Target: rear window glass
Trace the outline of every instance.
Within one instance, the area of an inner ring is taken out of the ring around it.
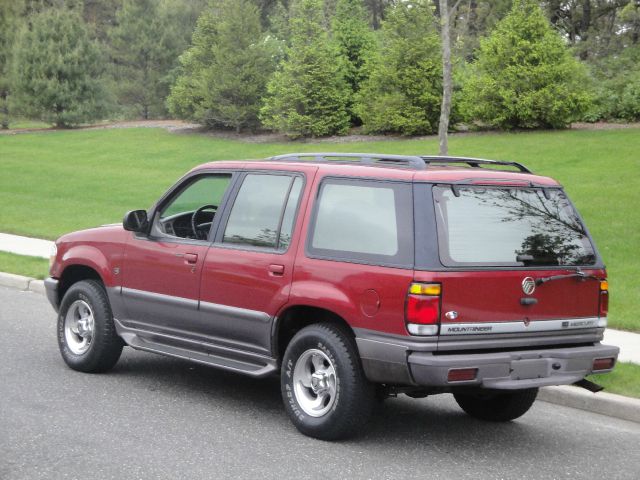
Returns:
[[[456,187],[454,192],[451,186],[435,186],[434,193],[441,262],[447,266],[467,265],[526,266],[591,265],[596,261],[594,250],[579,216],[564,193],[558,189],[541,189],[470,187]]]
[[[361,180],[331,179],[323,182],[315,212],[315,219],[310,237],[309,250],[313,253],[326,257],[369,263],[408,265],[413,261],[411,194],[410,185],[401,183]]]

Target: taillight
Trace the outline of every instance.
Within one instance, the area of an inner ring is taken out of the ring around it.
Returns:
[[[592,371],[610,370],[614,367],[615,363],[615,358],[610,357],[608,358],[604,358],[594,359],[592,366]]]
[[[451,369],[448,373],[447,382],[471,381],[476,379],[478,368],[463,368],[461,369]]]
[[[407,330],[414,335],[435,335],[438,333],[440,318],[440,309],[441,285],[432,283],[412,283],[410,287],[407,295],[405,311],[405,317],[407,325]]]
[[[599,317],[603,318],[607,316],[608,312],[609,295],[608,286],[608,280],[604,280],[600,282],[599,308]]]

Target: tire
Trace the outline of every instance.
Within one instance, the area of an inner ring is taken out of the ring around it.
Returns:
[[[468,394],[464,393],[454,393],[454,397],[459,406],[468,414],[473,417],[483,420],[498,422],[504,422],[513,420],[523,415],[530,409],[534,402],[538,392],[538,388],[531,388],[533,389],[519,390],[511,392]]]
[[[374,386],[365,378],[355,344],[347,333],[332,324],[323,323],[308,326],[299,331],[290,342],[284,355],[281,373],[281,390],[286,411],[293,423],[300,432],[308,436],[324,440],[336,440],[353,436],[365,425],[371,414],[374,403]]]
[[[124,343],[121,338],[117,335],[110,306],[105,289],[100,282],[93,280],[84,280],[73,284],[64,295],[59,312],[57,326],[58,345],[62,356],[66,364],[72,369],[88,373],[95,373],[108,371],[115,365],[121,354]]]

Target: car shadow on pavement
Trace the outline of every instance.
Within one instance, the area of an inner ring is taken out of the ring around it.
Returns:
[[[152,392],[157,395],[187,397],[192,402],[200,403],[203,408],[213,405],[220,409],[229,409],[231,415],[241,414],[259,417],[275,429],[290,432],[293,427],[288,421],[282,405],[279,380],[276,376],[263,379],[257,379],[186,361],[127,349],[114,369],[108,376]],[[540,435],[539,429],[518,421],[499,424],[476,420],[463,413],[457,406],[451,394],[421,399],[412,399],[401,394],[398,398],[390,398],[377,405],[368,426],[359,437],[341,443],[374,444],[384,438],[385,444],[394,443],[405,444],[409,438],[427,441],[431,444],[440,441],[446,444],[464,444],[471,441],[475,448],[482,450],[482,443],[491,442],[493,450],[502,438],[509,437],[508,447],[514,440],[527,442]]]

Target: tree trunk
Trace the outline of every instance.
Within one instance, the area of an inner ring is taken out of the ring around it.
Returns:
[[[581,21],[580,26],[580,42],[584,45],[580,53],[580,59],[584,61],[588,59],[589,54],[589,50],[586,46],[586,42],[589,36],[589,30],[591,26],[591,0],[584,0],[583,7],[583,12]]]
[[[9,118],[8,97],[8,93],[5,89],[5,91],[0,92],[0,106],[1,104],[0,112],[2,116],[0,123],[0,128],[5,130],[9,128]]]
[[[447,0],[439,0],[442,48],[443,78],[443,93],[438,133],[439,141],[439,155],[448,155],[448,131],[451,106],[452,86],[451,45],[450,47],[450,23],[449,18],[451,13],[447,4]]]

